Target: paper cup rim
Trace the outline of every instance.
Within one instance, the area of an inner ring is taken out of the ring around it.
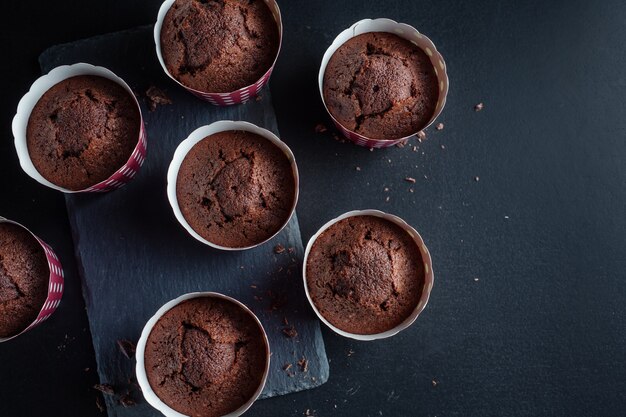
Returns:
[[[241,415],[247,411],[258,398],[264,389],[269,373],[271,358],[271,351],[267,334],[261,322],[251,309],[235,298],[216,292],[190,292],[182,295],[174,299],[169,301],[159,308],[155,314],[147,321],[143,329],[139,340],[137,344],[135,357],[136,359],[136,375],[138,383],[146,401],[153,407],[167,417],[189,417],[175,410],[163,402],[154,391],[149,383],[145,369],[145,349],[148,338],[154,326],[165,313],[186,300],[205,297],[210,298],[218,298],[231,302],[243,310],[254,319],[261,331],[266,349],[266,358],[265,367],[261,383],[251,398],[236,410],[222,417],[236,417]]]
[[[42,312],[46,309],[45,307],[48,302],[48,299],[50,295],[50,283],[52,282],[53,272],[48,257],[46,244],[32,232],[29,228],[15,221],[0,216],[0,224],[7,223],[13,224],[28,232],[37,242],[45,254],[48,270],[47,293],[46,298],[42,304],[37,315],[33,321],[17,333],[8,337],[0,338],[0,343],[7,342],[25,333],[48,318],[38,320]],[[63,277],[62,269],[60,276]]]
[[[434,274],[431,256],[420,234],[411,226],[398,216],[373,209],[367,209],[363,210],[355,210],[347,212],[325,223],[309,240],[305,250],[302,271],[305,292],[307,299],[315,313],[322,322],[332,330],[339,335],[361,341],[371,341],[391,337],[411,326],[416,320],[425,308],[429,300],[431,291],[434,284]],[[408,233],[415,242],[420,252],[424,266],[424,283],[418,304],[413,311],[404,321],[393,328],[376,334],[365,334],[351,333],[338,328],[329,322],[319,311],[312,298],[309,291],[306,273],[308,259],[312,246],[320,235],[333,225],[344,219],[358,216],[372,216],[382,218],[391,222],[399,226]]]
[[[325,52],[323,56],[318,75],[318,86],[323,104],[328,114],[336,125],[353,135],[369,142],[374,142],[385,147],[407,140],[429,127],[439,116],[445,106],[449,89],[449,79],[447,73],[447,68],[444,58],[430,38],[420,32],[411,25],[386,18],[377,18],[375,19],[363,19],[356,22],[348,28],[339,33]],[[349,40],[359,35],[373,32],[382,32],[394,34],[410,41],[424,51],[429,58],[437,76],[439,94],[437,107],[427,124],[412,134],[399,138],[390,139],[370,138],[347,128],[340,123],[329,110],[324,97],[323,89],[325,72],[329,61],[336,51]],[[411,33],[430,50],[428,50],[407,37]],[[359,26],[365,27],[365,30],[358,31]]]
[[[140,125],[139,134],[133,152],[136,152],[142,140],[142,132],[144,128],[142,112],[138,101],[133,91],[123,79],[107,68],[81,62],[73,64],[57,66],[46,74],[41,76],[34,81],[29,90],[21,99],[18,104],[17,110],[12,122],[12,131],[14,138],[14,143],[22,170],[28,175],[43,185],[61,192],[69,194],[89,192],[106,184],[114,175],[125,167],[133,158],[131,153],[123,165],[106,179],[81,190],[71,190],[57,185],[43,177],[35,167],[30,157],[27,144],[27,127],[33,109],[40,99],[49,89],[63,81],[70,78],[83,75],[100,76],[116,83],[125,89],[133,99],[139,113]]]
[[[179,144],[170,163],[167,174],[167,194],[170,205],[176,218],[189,234],[199,241],[213,248],[226,251],[239,251],[251,249],[270,241],[284,229],[292,218],[296,208],[299,196],[299,174],[296,161],[291,149],[272,132],[266,129],[245,121],[220,120],[200,127],[191,132],[188,137]],[[245,131],[254,133],[266,139],[283,151],[290,164],[294,181],[294,198],[289,215],[279,229],[267,239],[249,246],[239,247],[232,247],[222,246],[205,239],[189,225],[180,208],[177,197],[177,179],[180,168],[189,151],[199,142],[207,137],[225,131]]]
[[[168,12],[176,0],[164,0],[159,9],[156,22],[154,26],[153,33],[157,58],[162,68],[167,76],[179,85],[197,96],[201,96],[209,94],[227,96],[236,93],[245,91],[251,88],[267,77],[272,71],[279,57],[282,45],[283,31],[282,15],[280,9],[276,0],[263,0],[270,9],[273,17],[278,28],[279,36],[279,42],[276,54],[270,66],[264,74],[255,82],[232,91],[226,92],[214,92],[197,90],[184,84],[173,76],[168,70],[164,60],[161,48],[161,33],[164,20]],[[272,3],[275,8],[276,14],[274,12],[268,3]]]

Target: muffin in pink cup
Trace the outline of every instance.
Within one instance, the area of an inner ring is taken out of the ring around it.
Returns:
[[[299,193],[299,175],[295,159],[289,147],[271,132],[248,122],[238,121],[219,121],[195,130],[176,149],[167,174],[167,196],[176,218],[192,237],[211,247],[228,251],[247,250],[258,246],[272,239],[287,225],[295,210]]]
[[[118,188],[132,180],[144,162],[146,151],[146,135],[139,105],[130,87],[110,70],[84,63],[56,67],[34,82],[30,90],[20,101],[12,125],[16,149],[22,169],[30,176],[42,184],[65,193],[102,192]]]
[[[136,372],[138,383],[147,402],[167,417],[201,416],[206,417],[237,417],[246,412],[262,392],[269,372],[270,358],[270,348],[266,333],[257,317],[245,305],[230,297],[215,292],[197,292],[183,295],[167,303],[146,323],[137,346],[136,357]]]
[[[420,235],[404,221],[396,216],[376,210],[362,210],[345,213],[325,224],[309,241],[306,248],[303,266],[303,276],[306,295],[313,309],[323,323],[340,335],[358,340],[367,341],[390,337],[407,328],[416,320],[428,302],[434,279],[431,257]]]
[[[433,123],[442,111],[446,101],[449,83],[443,58],[430,39],[411,26],[388,19],[366,19],[358,22],[338,35],[324,55],[318,78],[320,93],[325,106],[334,123],[346,138],[359,145],[374,148],[388,147],[408,139]]]
[[[161,6],[154,29],[154,37],[158,59],[166,74],[177,83],[198,97],[214,105],[224,106],[242,103],[257,95],[269,79],[279,53],[282,39],[282,19],[276,0],[211,0],[199,2],[194,0],[165,0]]]
[[[62,268],[57,256],[50,247],[22,225],[7,219],[0,217],[0,343],[8,341],[28,331],[50,317],[60,303],[63,292],[64,280]]]

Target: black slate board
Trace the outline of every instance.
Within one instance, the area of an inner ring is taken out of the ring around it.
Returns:
[[[218,108],[197,99],[176,85],[164,75],[154,53],[151,26],[133,30],[115,33],[52,47],[39,56],[44,73],[59,65],[86,62],[107,67],[123,78],[137,92],[144,92],[152,84],[166,91],[174,103],[150,113],[144,100],[140,99],[148,136],[148,156],[140,172],[132,182],[119,190],[105,194],[67,195],[66,201],[83,287],[101,383],[110,383],[122,394],[128,392],[137,405],[127,408],[120,406],[119,397],[105,396],[109,416],[142,416],[159,414],[145,402],[134,382],[134,362],[125,358],[116,345],[118,339],[137,340],[146,321],[164,303],[184,293],[195,291],[217,291],[235,297],[250,307],[259,317],[268,333],[272,354],[270,374],[262,398],[313,388],[327,382],[329,369],[318,321],[307,304],[302,285],[301,268],[303,248],[296,215],[287,226],[273,241],[252,250],[233,253],[213,250],[193,239],[176,221],[166,198],[166,171],[176,146],[195,128],[219,120],[247,120],[279,134],[269,91],[265,88],[260,99],[238,106]],[[298,336],[290,339],[284,335],[285,320],[296,329]],[[279,243],[294,250],[275,255],[273,248]],[[304,356],[308,361],[308,371],[303,373],[297,363]],[[282,369],[286,363],[293,364],[288,373]]]

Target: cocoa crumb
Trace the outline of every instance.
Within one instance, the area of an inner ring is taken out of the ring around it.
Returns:
[[[324,124],[320,123],[318,123],[315,127],[315,132],[318,133],[324,133],[328,130],[326,126]]]
[[[353,355],[355,352],[354,350],[350,349],[349,348],[347,356],[349,357]]]
[[[358,166],[356,166],[355,169],[357,171],[361,171],[361,168]]]
[[[441,144],[443,145],[440,145],[441,149],[445,149],[445,145]]]
[[[421,142],[426,139],[427,136],[425,132],[423,131],[421,131],[417,133],[418,141]]]
[[[99,396],[97,397],[96,398],[96,406],[98,409],[100,413],[104,413],[106,410],[106,409],[102,403],[102,402]]]
[[[109,395],[114,395],[115,393],[113,386],[109,384],[96,384],[92,387],[104,394]]]
[[[129,393],[127,393],[121,397],[119,401],[122,406],[126,408],[136,405],[136,403],[131,397]]]
[[[292,364],[290,363],[286,363],[288,364],[283,365],[282,369],[285,371],[287,371],[292,368]]]
[[[295,252],[295,247],[289,247],[288,250],[289,253],[291,254]]]
[[[290,325],[289,324],[288,319],[285,317],[283,317],[283,324],[286,326]]]
[[[438,386],[439,382],[437,379],[433,379],[431,382],[433,387],[434,387]]]
[[[477,176],[475,176],[474,179],[475,182],[477,182],[481,179]]]
[[[274,247],[274,253],[279,254],[283,253],[285,251],[285,247],[283,245],[279,244]]]
[[[117,344],[119,348],[122,353],[127,359],[132,359],[135,355],[136,347],[135,343],[125,339],[117,340]]]
[[[282,333],[287,337],[289,338],[293,338],[297,337],[298,334],[296,330],[293,326],[289,326],[282,329]]]
[[[385,200],[387,202],[391,201],[390,200],[390,198],[388,195]]]
[[[301,372],[307,372],[308,370],[308,361],[306,358],[302,357],[298,362],[298,366],[300,367]]]
[[[484,104],[481,102],[479,103],[474,106],[474,110],[477,112],[482,111],[484,107]]]
[[[262,95],[258,95],[255,97],[255,101],[258,102],[262,101],[263,96]]]
[[[416,183],[416,179],[411,177],[406,177],[405,180],[406,181],[410,183]]]
[[[443,130],[444,128],[444,124],[442,123],[438,123],[436,126],[436,130],[439,131]]]
[[[408,141],[406,140],[405,140],[398,142],[398,143],[394,145],[399,148],[404,148],[406,145]]]
[[[171,100],[165,93],[165,92],[155,86],[150,86],[145,93],[147,100],[148,107],[151,112],[155,111],[159,105],[167,105],[172,104]]]
[[[413,152],[417,152],[417,146],[413,146],[412,150]]]

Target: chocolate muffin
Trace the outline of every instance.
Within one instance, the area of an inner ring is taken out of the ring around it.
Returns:
[[[165,16],[161,31],[161,52],[168,72],[181,83],[188,87],[202,92],[221,93],[231,92],[255,83],[270,69],[278,53],[279,43],[278,26],[269,8],[263,0],[176,0]]]
[[[355,334],[377,334],[394,328],[408,318],[418,305],[424,284],[424,266],[418,246],[408,233],[393,222],[375,216],[354,216],[342,220],[329,227],[314,242],[307,258],[306,275],[308,291],[320,314],[334,326],[344,331]]]
[[[187,300],[177,305],[163,315],[154,326],[147,340],[145,351],[145,368],[150,385],[157,396],[167,405],[180,413],[194,417],[217,417],[236,410],[252,398],[263,379],[268,353],[260,326],[248,313],[232,302],[214,297],[201,297]]]
[[[50,272],[45,254],[39,242],[26,230],[22,227],[11,223],[0,223],[0,338],[10,337],[19,333],[31,324],[37,317],[47,297],[47,291]]]
[[[56,185],[74,191],[85,189],[107,179],[127,162],[139,139],[140,125],[140,114],[134,99],[123,87],[105,77],[87,75],[68,78],[53,86],[39,99],[30,116],[27,128],[27,143],[29,155],[37,171],[46,179]]]
[[[329,61],[325,71],[323,86],[324,99],[329,112],[343,127],[369,138],[389,140],[402,138],[416,133],[425,127],[434,113],[438,99],[438,81],[432,63],[426,54],[415,44],[394,34],[381,32],[372,32],[359,35],[349,40],[336,50]]]
[[[214,134],[200,141],[188,152],[179,169],[176,187],[178,204],[185,219],[193,230],[209,242],[225,247],[236,248],[251,246],[262,242],[280,230],[290,216],[295,197],[295,180],[289,159],[282,150],[268,140],[254,133],[243,131],[227,131]]]

